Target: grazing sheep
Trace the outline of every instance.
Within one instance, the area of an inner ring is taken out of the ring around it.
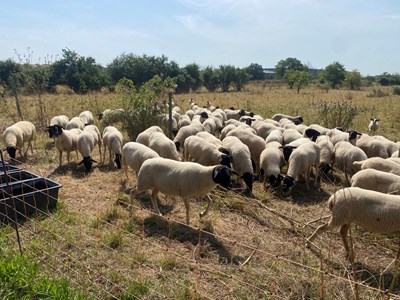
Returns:
[[[149,145],[149,141],[152,134],[156,132],[160,132],[163,133],[163,130],[158,126],[151,126],[142,132],[137,136],[136,141],[138,143],[140,143],[148,147]]]
[[[283,142],[283,135],[281,130],[279,129],[275,129],[271,131],[270,132],[266,138],[265,139],[266,144],[267,144],[274,141],[279,142],[281,145]]]
[[[340,226],[340,233],[345,249],[347,258],[351,261],[353,260],[347,240],[347,234],[351,224],[355,224],[360,226],[371,232],[386,234],[400,232],[400,226],[399,218],[400,212],[400,196],[395,195],[391,195],[363,189],[356,187],[352,187],[339,190],[330,197],[328,201],[328,206],[331,212],[331,217],[328,222],[318,227],[312,235],[307,240],[307,247],[314,240],[316,236],[323,232]]]
[[[175,136],[177,134],[178,130],[178,122],[173,116],[171,119],[171,128],[173,136]],[[169,116],[168,114],[165,114],[161,121],[163,125],[167,128],[169,128],[170,121]]]
[[[326,135],[326,134],[329,130],[329,129],[322,126],[318,124],[312,124],[308,126],[308,128],[313,129],[317,131],[322,135]]]
[[[83,119],[82,120],[86,127],[87,124],[88,125],[94,124],[94,118],[92,112],[88,111],[84,111],[79,114],[79,118]]]
[[[263,178],[263,184],[265,189],[267,180],[271,188],[277,188],[280,184],[280,183],[283,178],[280,174],[282,166],[285,164],[282,151],[280,150],[281,144],[278,142],[274,141],[266,144],[265,148],[262,152],[260,156],[260,173]]]
[[[23,156],[26,157],[29,147],[31,150],[32,155],[33,153],[33,149],[32,142],[35,137],[36,131],[34,124],[28,121],[20,121],[6,128],[3,133],[3,138],[6,149],[8,154],[12,159],[16,159],[16,151],[18,148],[20,156],[22,156],[22,152],[24,152]],[[25,143],[28,143],[26,150],[24,151],[24,147]]]
[[[178,122],[178,128],[179,128],[190,125],[191,124],[191,120],[189,116],[185,114],[181,116],[179,121]]]
[[[221,131],[220,137],[222,141],[225,137],[226,137],[229,132],[237,128],[236,125],[230,124],[231,125],[226,125]]]
[[[292,116],[278,113],[273,116],[272,119],[278,122],[283,118],[285,118],[291,121],[297,125],[303,123],[303,118],[300,116]]]
[[[164,133],[160,132],[156,132],[151,135],[149,142],[149,147],[159,154],[160,157],[166,158],[179,161],[181,159],[173,141],[168,138]]]
[[[372,190],[383,193],[400,195],[400,176],[393,174],[373,169],[363,169],[355,174],[351,179],[351,187],[358,187],[364,189]]]
[[[373,118],[372,119],[371,117],[370,122],[368,126],[368,130],[372,132],[372,135],[374,135],[377,130],[378,130],[380,126],[379,123],[379,119]]]
[[[154,158],[145,161],[140,169],[137,180],[137,185],[136,189],[131,191],[131,197],[137,193],[141,193],[152,189],[151,199],[153,207],[158,214],[161,215],[157,201],[157,194],[160,192],[166,195],[182,197],[186,210],[186,224],[190,224],[189,199],[193,197],[204,197],[218,184],[225,188],[232,188],[231,175],[231,170],[224,166],[219,165],[213,166],[203,166],[199,164],[191,162],[182,162],[161,158]],[[204,212],[200,213],[200,217],[206,215],[210,205],[209,201],[207,207]]]
[[[383,136],[379,135],[375,135],[375,136],[370,137],[381,142],[384,146],[386,150],[389,157],[394,155],[393,154],[399,149],[399,145]]]
[[[286,129],[283,133],[283,145],[289,144],[290,143],[298,139],[303,137],[304,136],[295,129]]]
[[[78,152],[82,155],[83,158],[79,165],[83,163],[87,172],[91,171],[92,163],[97,161],[92,159],[91,154],[95,146],[98,145],[99,149],[100,158],[100,162],[102,158],[101,147],[102,141],[100,132],[96,125],[87,125],[79,136],[77,143]]]
[[[303,175],[308,189],[309,187],[308,180],[309,180],[312,167],[313,165],[315,168],[315,179],[314,184],[317,184],[318,178],[318,168],[320,160],[320,150],[319,146],[312,142],[308,142],[301,145],[293,151],[288,161],[289,166],[287,172],[288,173],[284,176],[283,183],[284,187],[283,188],[284,191],[288,191],[295,183],[298,179],[300,175]]]
[[[227,120],[232,119],[238,120],[243,116],[249,116],[250,114],[251,113],[244,110],[245,109],[235,110],[229,109],[225,109],[224,111],[226,115],[226,118]]]
[[[75,128],[77,128],[83,130],[85,126],[85,124],[83,120],[79,117],[73,117],[73,118],[69,120],[69,121],[65,127],[65,129],[69,130]]]
[[[55,146],[59,153],[59,168],[62,164],[62,152],[67,152],[67,161],[69,165],[70,159],[70,152],[77,151],[77,142],[80,134],[82,130],[78,128],[75,128],[68,130],[59,125],[53,125],[47,127],[46,131],[48,131],[50,138],[55,138]]]
[[[205,166],[217,165],[218,164],[224,165],[231,169],[231,157],[228,155],[220,151],[218,147],[202,138],[198,136],[189,136],[185,141],[184,146],[185,150],[184,157],[185,161],[191,161],[196,162]]]
[[[373,157],[367,159],[363,161],[354,162],[353,165],[355,169],[360,170],[369,169],[373,169],[382,171],[398,175],[400,176],[400,165],[397,163],[387,159],[385,159],[378,157]]]
[[[69,121],[69,118],[65,115],[58,115],[53,117],[50,122],[50,126],[55,125],[59,125],[65,129]]]
[[[129,181],[128,170],[128,165],[137,175],[144,161],[148,160],[147,159],[159,157],[158,153],[151,149],[149,147],[137,142],[128,142],[123,146],[122,151],[122,165],[124,169],[127,181]]]
[[[348,132],[345,132],[335,128],[327,131],[326,135],[330,137],[332,142],[334,145],[339,142],[342,141],[347,141],[354,145],[356,145],[356,142],[358,138],[358,136],[361,136],[362,134],[358,132],[353,130]]]
[[[284,130],[283,128],[267,122],[260,122],[254,126],[251,127],[256,130],[256,134],[264,139],[265,139],[270,135],[272,131],[277,130],[281,131],[281,134]]]
[[[236,136],[243,143],[248,146],[251,155],[251,159],[255,166],[255,172],[258,176],[260,173],[260,156],[266,145],[265,140],[257,135],[249,133],[247,130],[239,129],[241,128],[235,128],[237,129],[231,131],[226,135],[229,136]]]
[[[375,157],[387,158],[389,157],[388,152],[386,148],[386,145],[381,141],[373,138],[367,135],[361,135],[363,136],[356,141],[356,146],[363,150],[366,154],[368,158]]]
[[[334,146],[332,142],[328,136],[322,135],[323,136],[318,136],[316,140],[316,144],[320,147],[320,162],[319,167],[321,174],[322,175],[326,177],[332,168],[333,155],[334,151]]]
[[[222,147],[222,141],[215,136],[206,131],[201,131],[196,134],[196,136],[200,137],[213,144],[219,148],[220,147]]]
[[[227,150],[229,154],[232,158],[232,169],[238,173],[243,180],[246,185],[248,193],[252,194],[253,182],[254,179],[253,174],[253,169],[251,159],[251,155],[248,146],[241,142],[240,139],[234,136],[227,136],[222,141],[222,147]]]
[[[346,182],[348,185],[350,184],[348,175],[352,176],[360,169],[354,166],[354,162],[358,161],[360,162],[366,160],[367,156],[363,150],[355,146],[347,141],[340,141],[334,146],[334,150],[332,159],[334,163],[335,167],[341,170],[345,173]]]
[[[178,132],[173,141],[175,145],[178,152],[180,152],[180,148],[183,147],[182,152],[184,152],[184,142],[186,138],[192,135],[196,135],[197,133],[201,131],[205,131],[205,130],[204,126],[200,123],[195,122],[191,124],[191,125],[180,128]]]
[[[123,121],[126,115],[125,110],[123,109],[107,109],[102,112],[98,114],[98,120],[100,120],[102,125],[104,126],[108,126]]]
[[[203,123],[203,125],[205,129],[205,131],[210,133],[213,134],[217,131],[217,125],[214,119],[215,118],[209,117]]]
[[[107,126],[103,131],[102,135],[102,139],[104,147],[103,152],[104,157],[103,158],[103,162],[105,162],[106,150],[107,147],[109,151],[109,164],[112,164],[112,152],[115,156],[114,162],[116,163],[118,169],[122,168],[121,167],[121,152],[123,141],[123,136],[122,134],[116,127],[112,126]]]

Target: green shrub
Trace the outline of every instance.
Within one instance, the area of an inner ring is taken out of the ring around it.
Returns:
[[[393,94],[396,95],[400,95],[400,86],[394,86],[393,89]]]
[[[341,101],[333,102],[322,101],[316,106],[318,114],[323,126],[330,128],[341,127],[347,129],[351,126],[354,119],[363,109],[357,106],[350,101],[346,100]]]

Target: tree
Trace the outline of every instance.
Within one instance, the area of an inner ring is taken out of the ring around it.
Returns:
[[[327,68],[323,69],[325,70],[322,70],[319,77],[321,81],[326,82],[332,87],[330,88],[335,88],[342,84],[344,82],[346,74],[346,71],[343,65],[338,62],[335,62],[325,67]]]
[[[213,67],[209,66],[202,70],[201,75],[202,81],[204,86],[209,92],[213,92],[219,87],[220,83],[217,72]]]
[[[21,109],[20,102],[20,96],[21,90],[25,82],[25,79],[23,74],[21,65],[9,59],[5,61],[0,61],[0,83],[3,87],[4,91],[4,94],[10,93],[14,98],[16,102],[17,113],[20,120],[24,119]]]
[[[222,92],[228,92],[230,86],[234,79],[235,73],[235,67],[231,65],[220,65],[219,69],[217,71],[218,76]]]
[[[249,76],[249,80],[264,80],[265,78],[265,74],[262,66],[258,64],[254,63],[253,63],[249,65],[245,70]]]
[[[180,70],[178,75],[177,76],[177,92],[189,92],[190,90],[194,91],[198,89],[201,85],[201,81],[199,67],[197,64],[189,64]]]
[[[361,74],[356,70],[352,70],[354,71],[348,72],[346,73],[344,83],[352,90],[356,90],[360,89],[362,83],[362,79]]]
[[[237,91],[241,91],[242,89],[249,80],[249,76],[245,69],[236,68],[234,71],[233,76],[233,82],[235,86]]]
[[[288,70],[296,70],[301,71],[309,69],[305,66],[305,65],[301,63],[301,61],[296,58],[288,57],[290,58],[284,59],[286,60],[281,60],[276,64],[275,69],[275,77],[278,79],[285,79],[285,75]]]
[[[89,91],[96,91],[100,90],[102,86],[105,86],[106,80],[105,74],[102,66],[96,63],[95,59],[91,57],[84,57],[80,56],[74,51],[67,49],[63,49],[63,58],[53,64],[50,79],[50,84],[52,87],[58,84],[64,84],[70,87],[75,93],[85,93]]]
[[[290,88],[293,88],[294,85],[297,89],[297,93],[299,93],[300,89],[308,85],[311,80],[312,76],[310,72],[308,71],[304,71],[292,70],[287,72],[287,78]]]

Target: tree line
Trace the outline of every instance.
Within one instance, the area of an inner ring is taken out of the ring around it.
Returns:
[[[82,56],[69,49],[63,49],[61,59],[43,64],[32,64],[29,56],[24,55],[25,61],[18,55],[18,63],[11,59],[0,61],[0,96],[18,97],[22,89],[28,90],[39,97],[45,92],[55,92],[56,85],[63,85],[67,86],[76,93],[82,94],[107,88],[112,92],[120,80],[125,78],[132,81],[137,89],[156,75],[166,78],[173,78],[176,84],[176,93],[184,93],[198,90],[201,86],[211,92],[218,91],[225,92],[232,90],[241,91],[249,81],[273,79],[286,82],[291,89],[295,88],[298,92],[313,80],[325,85],[327,89],[340,87],[344,85],[351,89],[359,89],[364,82],[376,81],[382,85],[400,85],[400,74],[385,74],[363,78],[357,70],[346,71],[344,66],[338,62],[334,62],[320,71],[317,77],[311,73],[308,67],[299,60],[291,57],[281,60],[276,64],[274,78],[268,77],[263,68],[260,64],[254,63],[245,68],[239,68],[232,65],[221,65],[217,67],[208,66],[202,69],[195,63],[189,64],[182,68],[175,61],[170,61],[163,55],[159,57],[143,55],[125,54],[120,55],[105,67],[97,63],[94,58]]]

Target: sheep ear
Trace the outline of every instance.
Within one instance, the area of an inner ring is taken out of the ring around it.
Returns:
[[[369,119],[372,121],[374,121],[374,119],[372,118]]]
[[[231,169],[228,168],[231,174],[233,174],[237,176],[239,176],[239,174],[235,171]]]
[[[90,157],[90,161],[93,162],[97,163],[97,161],[91,158]]]
[[[84,160],[83,160],[77,165],[82,165],[80,164],[84,163]]]

